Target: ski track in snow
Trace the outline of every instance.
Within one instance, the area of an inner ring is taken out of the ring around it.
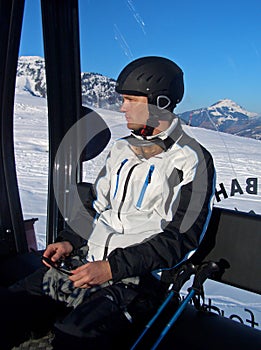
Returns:
[[[22,206],[25,219],[38,218],[35,228],[39,250],[45,248],[45,234],[48,181],[47,177],[48,171],[48,139],[47,106],[46,99],[31,96],[27,93],[17,93],[15,101],[15,130],[14,134],[15,140],[15,152],[18,181]],[[260,141],[225,134],[203,129],[184,126],[186,132],[201,142],[212,153],[217,171],[217,184],[224,183],[229,198],[223,199],[215,205],[232,209],[236,209],[248,212],[252,210],[261,215],[260,199],[261,195],[261,164]],[[249,293],[235,288],[222,285],[212,281],[207,281],[205,289],[206,299],[210,298],[213,304],[219,307],[228,318],[232,314],[238,314],[245,321],[250,315],[244,309],[250,309],[254,312],[255,321],[260,325],[256,326],[261,330],[261,297],[253,293]],[[106,110],[95,109],[102,116],[110,128],[112,135],[112,139],[102,154],[84,164],[84,180],[93,183],[99,171],[104,164],[105,159],[114,140],[128,134],[123,114]],[[257,194],[248,194],[246,190],[246,182],[247,178],[258,178],[258,189]],[[244,194],[236,193],[230,197],[232,179],[237,179]],[[186,295],[186,288],[181,291]]]

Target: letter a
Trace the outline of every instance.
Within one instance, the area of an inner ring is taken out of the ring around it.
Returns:
[[[243,191],[237,179],[232,179],[231,186],[231,191],[230,196],[234,196],[236,192],[237,193],[238,192],[239,194],[243,194]]]

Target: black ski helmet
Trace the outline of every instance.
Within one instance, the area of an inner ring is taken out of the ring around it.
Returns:
[[[179,66],[172,61],[166,58],[155,56],[149,56],[134,60],[123,69],[119,75],[116,84],[116,91],[121,94],[136,95],[147,96],[149,104],[155,105],[161,108],[165,108],[172,111],[175,107],[183,98],[184,92],[183,72]]]

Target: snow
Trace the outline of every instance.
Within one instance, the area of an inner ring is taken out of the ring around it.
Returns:
[[[42,250],[45,246],[45,231],[47,202],[48,144],[47,104],[46,99],[32,96],[28,93],[17,90],[15,101],[15,154],[20,195],[25,219],[35,218],[39,219],[35,224],[38,248]],[[218,206],[248,212],[252,210],[261,215],[260,199],[261,195],[261,164],[260,141],[231,135],[209,130],[184,126],[185,131],[198,140],[212,153],[217,171],[217,189],[222,183],[229,198],[220,197],[221,201],[214,203]],[[207,281],[205,285],[206,302],[211,299],[212,304],[218,307],[225,316],[240,321],[238,317],[232,315],[238,315],[244,323],[249,325],[250,314],[249,309],[254,315],[254,320],[259,324],[254,327],[261,329],[261,296],[234,288],[215,282]],[[95,110],[104,118],[111,130],[112,140],[102,154],[85,164],[84,169],[85,173],[84,177],[85,181],[93,182],[104,161],[113,140],[124,135],[128,134],[123,115],[119,113],[101,109]],[[255,192],[250,185],[254,181],[257,185]],[[183,288],[184,295],[189,282]]]

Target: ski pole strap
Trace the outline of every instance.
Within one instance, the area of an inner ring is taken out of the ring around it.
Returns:
[[[216,262],[210,261],[208,262],[202,263],[199,267],[194,279],[193,284],[191,288],[195,290],[196,293],[200,293],[203,287],[203,284],[207,278],[211,277],[215,272],[219,271],[219,267]]]
[[[196,268],[192,263],[188,263],[183,265],[182,265],[173,276],[174,280],[172,285],[171,290],[172,291],[176,293],[179,293],[183,285],[189,280],[192,275],[196,273]]]
[[[202,310],[202,307],[200,303],[200,299],[202,298],[204,306],[204,290],[203,285],[206,279],[212,276],[215,272],[219,271],[219,267],[215,262],[211,261],[210,262],[206,262],[201,264],[199,267],[194,279],[193,284],[187,291],[194,290],[193,296],[192,299],[195,306],[198,310]]]
[[[198,272],[196,273],[192,287],[188,290],[189,292],[192,288],[194,292],[192,299],[195,307],[199,310],[203,310],[203,309],[205,298],[203,285],[206,279],[212,276],[215,272],[219,271],[219,267],[215,262],[211,261],[209,261],[201,264],[198,269]],[[200,303],[200,299],[202,299],[202,304]]]

